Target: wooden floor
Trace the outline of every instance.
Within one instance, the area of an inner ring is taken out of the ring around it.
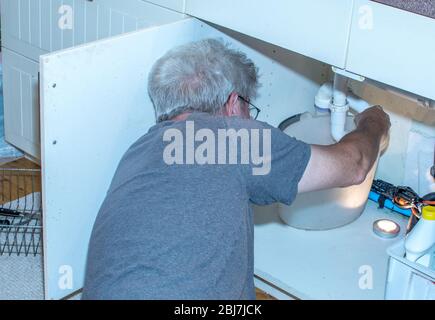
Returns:
[[[0,205],[18,199],[34,192],[41,192],[41,177],[40,172],[30,171],[23,171],[18,169],[40,169],[39,166],[25,158],[23,158],[0,165]]]
[[[260,290],[261,289],[256,289],[256,299],[259,300],[276,300],[275,298]]]

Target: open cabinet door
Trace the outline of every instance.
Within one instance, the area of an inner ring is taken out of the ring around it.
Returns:
[[[205,37],[209,29],[201,28],[201,23],[194,19],[187,19],[170,24],[134,32],[46,55],[41,57],[41,117],[44,231],[44,271],[46,299],[59,299],[79,290],[83,284],[88,243],[95,218],[105,196],[118,163],[127,149],[155,123],[154,112],[147,91],[147,76],[154,62],[172,47]]]
[[[45,299],[56,299],[64,297],[80,289],[83,284],[88,244],[93,225],[119,161],[127,149],[155,123],[152,104],[147,93],[147,78],[150,70],[155,61],[174,46],[206,38],[222,38],[243,51],[254,61],[263,73],[262,80],[265,84],[261,90],[259,103],[263,108],[261,119],[275,125],[290,115],[304,111],[307,106],[312,106],[312,100],[321,82],[321,63],[307,61],[298,55],[248,39],[245,44],[194,18],[190,18],[173,23],[126,34],[46,55],[41,57],[41,125],[43,186]]]

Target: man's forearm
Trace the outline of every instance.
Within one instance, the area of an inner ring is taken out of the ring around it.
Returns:
[[[356,130],[343,137],[339,144],[343,144],[344,148],[348,149],[350,154],[352,154],[355,158],[355,164],[358,168],[355,170],[359,171],[359,180],[363,181],[375,163],[379,155],[381,141],[384,134],[384,129],[375,122],[368,119],[360,122]]]
[[[325,146],[311,145],[311,156],[308,164],[303,176],[298,185],[299,192],[305,192],[318,190],[335,187],[346,187],[363,183],[378,157],[382,139],[387,136],[388,131],[390,127],[390,123],[388,115],[384,113],[381,107],[376,106],[370,108],[356,116],[357,129],[344,137],[340,142],[333,145]]]

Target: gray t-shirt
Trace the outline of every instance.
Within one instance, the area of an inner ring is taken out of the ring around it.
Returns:
[[[279,202],[290,204],[297,194],[297,185],[307,165],[310,155],[310,146],[287,135],[263,122],[232,117],[213,116],[203,113],[194,113],[185,121],[166,121],[153,126],[148,132],[132,145],[121,160],[96,220],[90,240],[83,299],[255,299],[253,276],[253,241],[254,229],[251,203],[263,205]],[[175,128],[186,134],[186,121],[193,121],[195,132],[206,127],[217,134],[219,129],[271,129],[271,153],[270,172],[265,175],[254,175],[252,169],[258,163],[240,164],[180,164],[168,165],[163,156],[165,148],[170,143],[163,140],[164,133]]]

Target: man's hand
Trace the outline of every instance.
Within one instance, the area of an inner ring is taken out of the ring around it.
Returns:
[[[382,152],[385,149],[388,143],[389,135],[389,131],[391,124],[388,114],[384,112],[382,106],[374,106],[356,115],[355,119],[355,123],[357,127],[363,130],[368,130],[372,132],[379,131],[381,135],[380,148]]]

